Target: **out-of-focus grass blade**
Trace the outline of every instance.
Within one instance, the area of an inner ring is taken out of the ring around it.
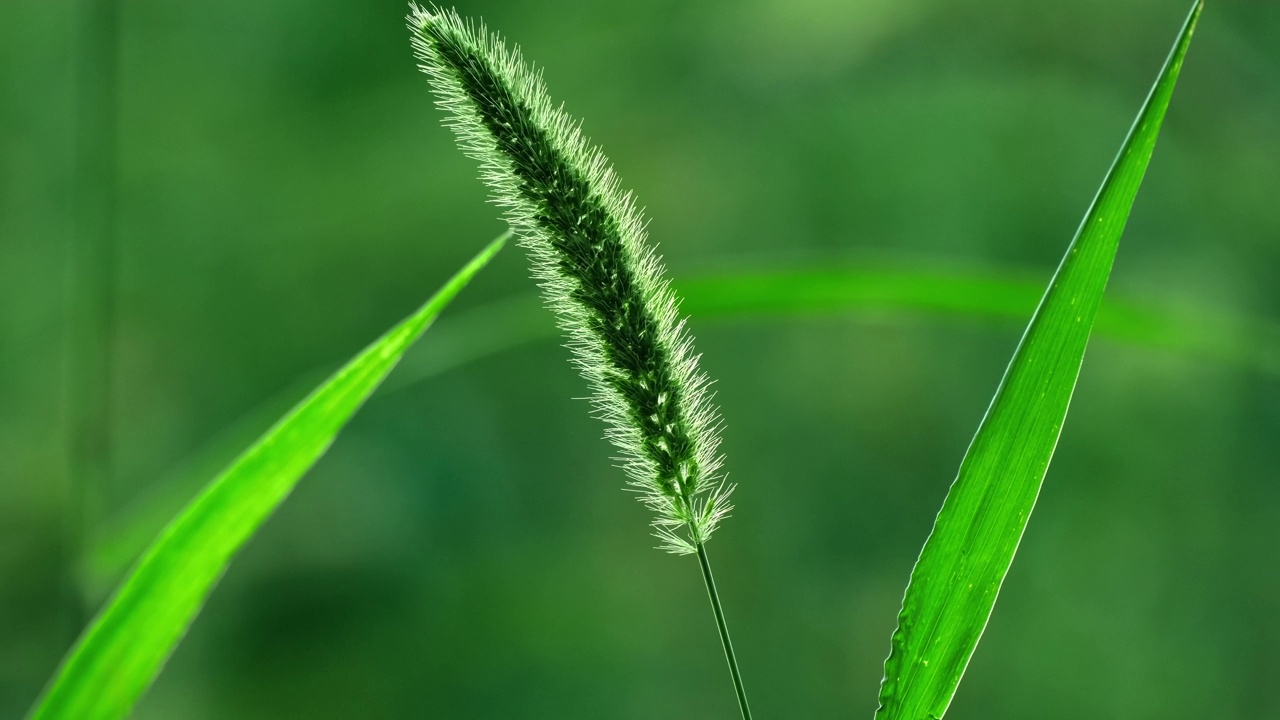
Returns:
[[[901,262],[846,262],[835,267],[751,270],[673,280],[684,310],[700,324],[718,320],[773,318],[843,314],[877,317],[936,316],[989,320],[1022,326],[1044,293],[1044,283],[1017,269],[989,268],[970,269],[924,268]],[[1205,307],[1109,298],[1098,311],[1093,334],[1117,343],[1165,350],[1272,374],[1280,374],[1280,327],[1274,322]],[[531,293],[500,299],[450,316],[433,331],[433,343],[414,349],[386,390],[400,390],[476,360],[536,342],[557,339],[558,332],[541,307],[538,295]]]
[[[1033,317],[965,457],[910,577],[881,688],[877,720],[936,720],[944,715],[988,620],[1032,510],[1065,419],[1087,343],[1126,220],[1144,174],[1202,6],[1198,0],[1193,7],[1165,65]]]
[[[834,313],[896,317],[906,314],[991,320],[1002,324],[1023,323],[1043,294],[1044,285],[1010,270],[960,271],[923,270],[873,265],[817,270],[766,271],[690,278],[675,283],[684,308],[700,323],[738,318],[815,316]],[[1092,333],[1097,337],[1131,346],[1164,350],[1280,376],[1280,328],[1273,322],[1197,307],[1166,307],[1110,298],[1100,307]],[[221,467],[287,407],[284,398],[297,398],[302,392],[291,389],[253,409],[164,477],[101,528],[80,568],[83,588],[92,597],[104,592],[135,559],[161,526],[209,474],[206,468]],[[399,391],[471,362],[533,343],[553,341],[559,334],[535,293],[498,299],[451,315],[432,328],[432,342],[415,346],[385,383],[382,394]]]
[[[505,243],[506,234],[489,245],[417,311],[355,357],[291,411],[200,493],[155,540],[104,610],[74,646],[31,716],[35,720],[116,720],[127,715],[138,698],[152,682],[234,556],[330,445],[340,430],[438,314]]]

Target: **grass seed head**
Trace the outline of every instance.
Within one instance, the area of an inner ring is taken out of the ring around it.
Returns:
[[[693,553],[731,509],[718,451],[720,419],[668,282],[660,259],[646,240],[645,220],[630,194],[623,191],[605,156],[582,135],[579,124],[551,102],[539,74],[496,35],[448,10],[412,5],[408,20],[420,69],[427,74],[463,150],[481,163],[481,175],[532,259],[534,275],[567,338],[576,365],[592,387],[594,411],[608,424],[607,437],[624,453],[620,460],[631,485],[656,516],[652,526],[664,549],[677,553]]]

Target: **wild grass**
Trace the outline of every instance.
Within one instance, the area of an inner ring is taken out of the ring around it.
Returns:
[[[567,335],[577,365],[593,389],[595,411],[609,424],[631,487],[655,513],[654,530],[665,549],[698,556],[742,716],[751,715],[704,545],[730,509],[718,449],[719,418],[662,267],[645,236],[643,219],[603,156],[584,139],[576,123],[551,104],[539,76],[497,37],[453,13],[414,7],[409,17],[415,48],[466,151],[481,160],[484,177],[531,257],[548,303]],[[1113,165],[1040,302],[981,423],[910,577],[879,696],[879,720],[936,720],[945,714],[984,629],[1030,516],[1060,435],[1095,320],[1107,318],[1100,304],[1119,242],[1154,146],[1203,3],[1197,1]],[[31,714],[38,720],[115,720],[125,717],[161,669],[237,552],[278,506],[436,316],[500,248],[506,236],[492,243],[422,307],[330,377],[218,475],[162,530],[71,650]],[[1027,293],[1026,284],[956,284],[894,275],[849,294],[850,275],[826,272],[703,279],[707,315],[777,309],[805,312],[846,305],[895,303],[919,310],[1009,315]],[[1139,340],[1194,348],[1187,328],[1150,332],[1151,315],[1121,310],[1110,323]],[[516,322],[504,326],[516,338],[536,337]],[[480,334],[485,351],[511,345]],[[131,532],[145,534],[149,525],[139,522]]]
[[[593,410],[609,426],[607,436],[623,454],[621,462],[630,486],[654,515],[652,526],[662,548],[675,554],[697,554],[743,718],[750,718],[750,710],[705,547],[722,519],[729,514],[731,487],[724,482],[718,450],[721,419],[708,393],[709,378],[698,368],[698,358],[659,259],[645,237],[644,220],[630,193],[624,192],[606,157],[580,133],[579,124],[552,103],[538,73],[529,68],[519,55],[481,25],[464,22],[455,12],[413,6],[408,18],[416,54],[464,151],[481,162],[482,177],[533,261],[533,273],[573,352],[574,362],[593,390]]]

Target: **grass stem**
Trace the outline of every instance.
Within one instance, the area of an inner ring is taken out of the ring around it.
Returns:
[[[699,541],[696,548],[710,602],[712,606],[722,644],[733,681],[738,702],[743,720],[751,720],[751,714],[743,683],[725,618],[704,544]]]
[[[118,0],[84,0],[77,5],[76,118],[74,131],[73,238],[70,249],[69,339],[67,344],[69,476],[65,557],[64,601],[73,638],[89,619],[91,611],[76,572],[101,512],[111,466],[111,413],[112,349],[115,321],[116,221],[117,207],[117,82],[120,9]]]

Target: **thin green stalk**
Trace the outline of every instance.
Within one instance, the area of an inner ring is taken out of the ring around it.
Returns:
[[[727,625],[704,544],[700,542],[695,544],[710,602],[715,616],[720,637],[734,685],[737,698],[743,720],[751,720],[751,714],[743,683]]]
[[[73,236],[70,255],[70,286],[67,351],[68,415],[68,484],[66,490],[63,597],[70,630],[74,637],[89,618],[89,608],[75,576],[80,557],[86,554],[101,512],[110,468],[111,365],[115,318],[114,301],[116,198],[116,91],[119,9],[117,0],[89,0],[79,3],[73,203]]]

